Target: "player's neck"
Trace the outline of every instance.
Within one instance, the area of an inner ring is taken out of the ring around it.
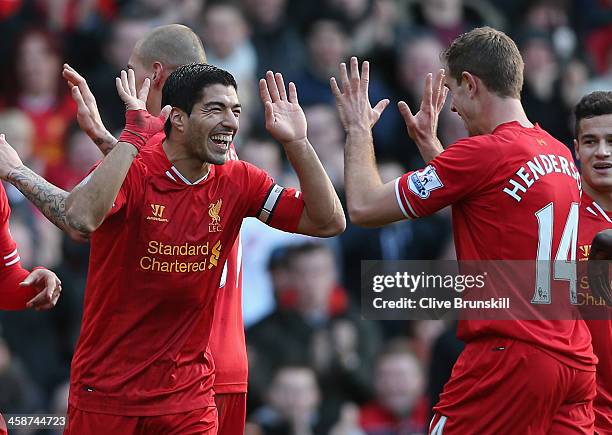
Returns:
[[[180,174],[190,182],[193,183],[201,179],[208,174],[210,167],[210,163],[204,163],[200,160],[192,157],[179,145],[170,142],[170,140],[165,140],[162,145],[167,158]]]
[[[595,189],[587,183],[585,181],[583,177],[582,182],[582,187],[584,192],[589,195],[592,199],[606,211],[612,211],[612,192],[605,192],[599,191]]]
[[[511,98],[503,98],[495,96],[492,96],[485,106],[483,113],[485,113],[483,129],[489,134],[493,132],[499,125],[510,122],[517,122],[522,126],[526,128],[531,128],[535,126],[530,122],[521,104],[520,100]]]

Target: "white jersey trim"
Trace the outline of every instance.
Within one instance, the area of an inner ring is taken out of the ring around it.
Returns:
[[[410,217],[407,213],[403,205],[401,200],[399,184],[401,177],[397,177],[395,181],[395,187],[396,199],[399,206],[404,216],[409,219]]]
[[[7,267],[12,265],[15,264],[20,261],[20,256],[17,256],[16,258],[6,263],[5,262],[5,266],[7,266]]]
[[[210,172],[210,168],[209,166],[209,171],[201,178],[197,180],[192,183],[185,177],[181,174],[175,166],[172,166],[171,169],[185,184],[190,185],[196,185],[207,179],[208,176]],[[170,177],[171,175],[167,173]]]
[[[607,222],[612,223],[612,221],[605,211],[594,201],[593,200],[593,205],[601,214],[606,220]]]

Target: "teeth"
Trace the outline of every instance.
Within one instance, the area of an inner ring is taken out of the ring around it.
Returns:
[[[225,142],[229,143],[232,139],[232,136],[230,135],[226,135],[219,134],[211,136],[211,139]]]

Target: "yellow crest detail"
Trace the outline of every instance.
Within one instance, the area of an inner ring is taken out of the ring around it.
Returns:
[[[211,219],[211,224],[217,224],[221,221],[220,212],[222,204],[222,199],[220,199],[215,203],[211,203],[209,206],[209,211],[208,213]]]

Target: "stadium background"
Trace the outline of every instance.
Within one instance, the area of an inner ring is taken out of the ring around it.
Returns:
[[[282,72],[287,80],[295,81],[308,120],[309,136],[340,195],[343,189],[343,136],[327,81],[341,62],[353,54],[372,61],[371,99],[406,100],[414,110],[420,100],[425,73],[439,69],[439,52],[460,33],[483,24],[502,29],[515,39],[525,60],[525,84],[522,96],[527,115],[572,149],[572,107],[583,94],[595,90],[612,90],[612,0],[505,1],[501,0],[251,0],[214,2],[203,0],[0,0],[0,127],[26,164],[66,190],[74,186],[101,155],[75,123],[76,109],[60,76],[62,62],[68,62],[86,77],[97,99],[104,122],[113,133],[122,127],[124,110],[114,88],[114,76],[125,67],[134,43],[153,26],[178,22],[190,26],[203,40],[209,62],[235,74],[244,110],[236,146],[239,156],[269,171],[281,185],[296,185],[297,181],[284,158],[281,147],[266,134],[255,82],[269,69]],[[250,361],[249,434],[405,434],[424,432],[431,404],[435,402],[462,344],[454,338],[453,326],[436,321],[410,322],[367,322],[359,317],[359,260],[364,259],[438,259],[454,257],[448,209],[430,218],[394,224],[383,229],[361,229],[349,224],[346,233],[323,242],[281,233],[250,219],[243,224],[244,312]],[[0,409],[4,413],[65,412],[70,359],[79,330],[89,246],[71,242],[41,216],[16,189],[6,185],[12,208],[11,229],[25,267],[44,265],[59,273],[65,291],[56,309],[47,312],[0,313]],[[375,129],[376,149],[382,177],[386,181],[422,164],[415,146],[408,137],[396,107],[392,103]],[[445,145],[466,134],[461,120],[446,107],[441,116],[439,134]],[[272,428],[277,417],[285,415],[293,429]]]

